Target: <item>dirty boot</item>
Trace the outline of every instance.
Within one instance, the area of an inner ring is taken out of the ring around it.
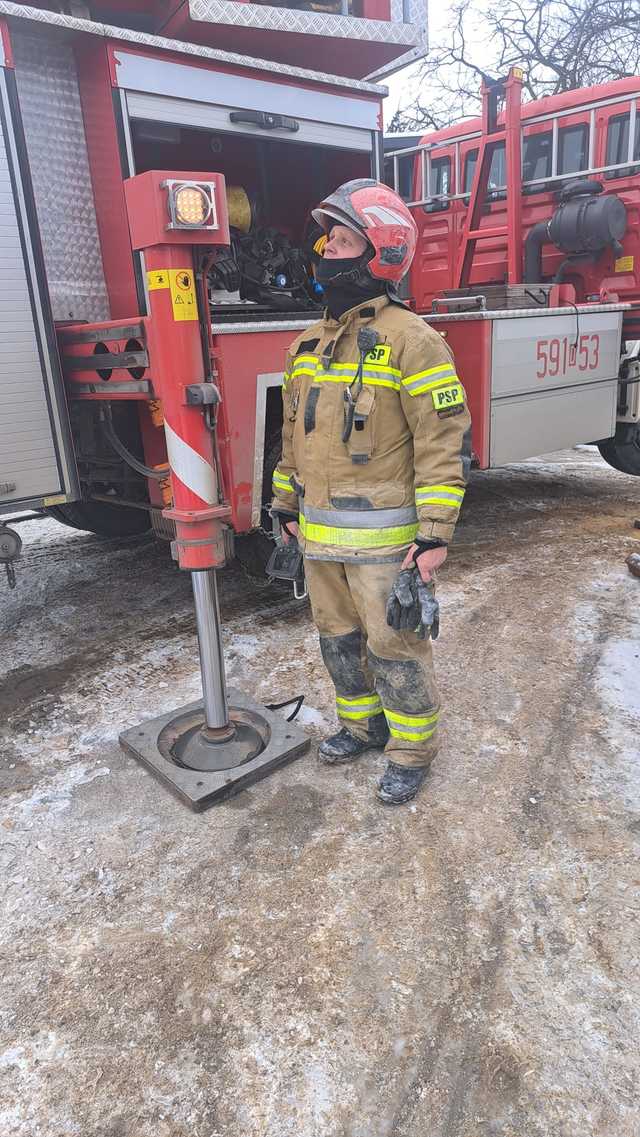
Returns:
[[[355,736],[345,727],[323,741],[319,747],[319,757],[322,762],[330,765],[347,763],[356,759],[362,754],[371,749],[383,749],[389,737],[389,731],[384,715],[377,715],[371,719],[366,739],[362,739]]]
[[[383,775],[378,784],[377,797],[386,804],[401,804],[407,802],[416,796],[420,787],[425,779],[428,771],[428,767],[408,767],[389,761]]]

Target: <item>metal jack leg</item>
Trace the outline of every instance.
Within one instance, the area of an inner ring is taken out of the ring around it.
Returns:
[[[140,761],[194,810],[200,810],[237,792],[305,752],[311,744],[302,731],[238,691],[230,691],[230,705],[227,696],[218,602],[216,570],[208,569],[192,573],[204,701],[190,704],[132,728],[120,735],[120,745]]]
[[[194,810],[200,810],[258,780],[279,766],[303,753],[310,744],[302,731],[237,691],[226,692],[215,570],[227,561],[226,528],[230,523],[231,507],[221,496],[215,442],[215,409],[222,398],[213,376],[210,344],[203,353],[202,323],[211,324],[208,299],[199,295],[195,285],[199,260],[177,224],[172,171],[148,171],[125,182],[125,196],[133,250],[144,250],[148,285],[148,314],[144,319],[156,395],[161,399],[173,502],[163,515],[175,523],[176,537],[171,549],[181,569],[192,574],[204,699],[123,732],[120,743]],[[195,173],[191,179],[217,208],[218,224],[210,229],[200,228],[192,236],[196,245],[229,244],[223,180],[219,174]]]

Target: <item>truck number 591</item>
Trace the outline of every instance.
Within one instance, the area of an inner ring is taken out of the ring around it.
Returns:
[[[598,368],[600,356],[600,338],[598,334],[582,334],[577,341],[568,337],[538,340],[536,355],[538,364],[537,375],[539,379],[564,375],[572,369],[581,372],[592,371]]]

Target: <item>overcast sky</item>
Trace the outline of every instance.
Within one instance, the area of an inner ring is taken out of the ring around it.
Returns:
[[[385,113],[384,111],[385,125],[389,122],[398,106],[410,99],[411,89],[415,90],[417,82],[417,66],[413,65],[383,81],[389,88],[389,95],[384,102]],[[429,41],[432,42],[438,37],[443,26],[446,22],[451,5],[447,0],[425,0],[429,11]]]

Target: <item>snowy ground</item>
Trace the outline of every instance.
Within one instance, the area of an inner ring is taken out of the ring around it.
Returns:
[[[0,1137],[636,1137],[640,1131],[638,860],[640,829],[640,581],[628,574],[623,558],[639,547],[640,485],[606,467],[592,450],[581,449],[474,477],[456,545],[441,576],[442,636],[434,649],[447,717],[443,751],[420,798],[408,809],[385,810],[372,795],[381,755],[333,772],[318,765],[314,751],[235,799],[194,816],[118,748],[119,730],[199,696],[199,679],[189,583],[159,544],[101,541],[45,521],[20,525],[26,551],[13,594],[0,582],[0,814],[2,1015],[0,1045]],[[303,722],[315,741],[333,722],[331,695],[307,609],[237,572],[223,574],[221,596],[230,681],[266,702],[304,691]]]

